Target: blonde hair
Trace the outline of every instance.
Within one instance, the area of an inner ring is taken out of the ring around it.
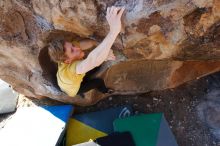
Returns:
[[[56,39],[58,40],[53,40],[53,41],[49,43],[48,52],[51,59],[53,61],[57,63],[60,62],[64,62],[67,57],[66,58],[64,46],[65,40],[63,39]]]

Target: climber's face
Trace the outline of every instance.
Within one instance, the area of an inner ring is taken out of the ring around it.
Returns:
[[[75,60],[81,60],[84,56],[85,55],[83,51],[82,51],[80,47],[75,46],[71,43],[69,42],[65,42],[64,45],[65,54],[67,57],[67,59],[63,62],[67,63],[71,63]]]

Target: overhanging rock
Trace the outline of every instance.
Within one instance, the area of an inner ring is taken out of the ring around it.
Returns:
[[[122,20],[123,24],[123,31],[118,37],[113,47],[114,52],[117,56],[117,60],[113,62],[108,62],[102,65],[99,75],[105,80],[107,86],[122,94],[132,94],[146,92],[152,90],[160,90],[175,87],[185,82],[216,72],[220,70],[220,1],[216,0],[172,0],[168,1],[154,0],[112,0],[108,1],[100,0],[99,1],[93,0],[89,1],[81,0],[70,1],[70,0],[57,1],[33,0],[28,1],[22,0],[18,1],[14,0],[4,0],[0,2],[0,70],[1,68],[0,78],[11,84],[15,90],[28,96],[36,97],[41,96],[45,96],[62,101],[66,102],[66,96],[58,87],[56,81],[56,65],[50,61],[47,51],[47,44],[51,39],[62,36],[68,40],[88,38],[92,38],[101,41],[108,32],[109,28],[105,18],[106,8],[113,5],[126,7],[126,11],[123,16]],[[68,102],[74,103],[77,101],[73,100]]]

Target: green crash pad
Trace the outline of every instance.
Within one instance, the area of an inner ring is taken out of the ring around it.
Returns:
[[[121,132],[129,131],[131,133],[134,140],[136,146],[177,146],[177,144],[173,135],[162,113],[157,113],[153,114],[142,114],[122,119],[117,119],[113,122],[114,130],[114,131]]]

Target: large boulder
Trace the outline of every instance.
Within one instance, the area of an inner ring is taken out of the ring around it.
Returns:
[[[216,72],[220,70],[220,0],[168,0],[164,1],[160,0],[101,0],[97,1],[93,0],[64,0],[60,1],[56,0],[1,0],[0,5],[0,78],[11,84],[15,90],[25,95],[33,97],[38,97],[45,96],[65,102],[69,102],[76,103],[76,100],[67,100],[65,93],[61,92],[56,83],[56,65],[49,59],[47,47],[48,42],[57,37],[64,37],[68,40],[90,38],[94,39],[100,42],[108,32],[109,28],[105,16],[107,7],[112,5],[127,7],[122,19],[123,27],[122,31],[116,40],[113,49],[117,57],[117,61],[105,62],[102,66],[96,76],[103,78],[107,86],[119,94],[134,94],[146,92],[153,90],[160,90],[175,87],[185,82]]]

